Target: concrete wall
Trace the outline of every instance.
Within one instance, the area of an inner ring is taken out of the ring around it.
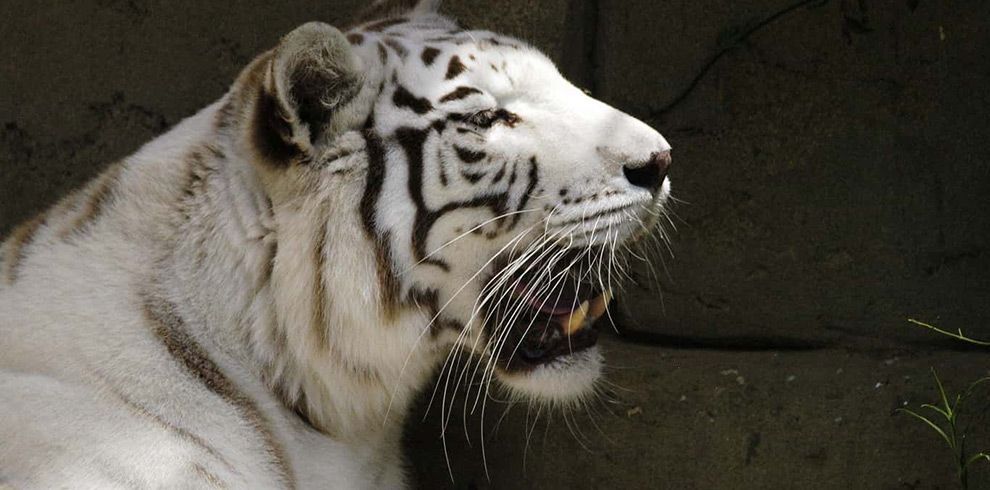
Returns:
[[[987,83],[990,72],[990,35],[983,20],[990,16],[990,2],[837,1],[787,12],[762,27],[758,23],[794,1],[631,1],[600,3],[596,86],[603,99],[647,118],[670,137],[676,153],[673,175],[683,226],[679,227],[664,284],[666,312],[645,293],[632,300],[639,325],[659,332],[692,336],[771,335],[845,343],[929,338],[926,332],[905,328],[904,317],[916,316],[990,335],[990,255],[986,246],[990,243],[990,160]],[[715,53],[722,53],[680,102],[671,107]]]
[[[626,341],[606,342],[618,361],[612,376],[630,390],[615,389],[592,425],[583,415],[567,421],[585,435],[573,437],[561,416],[544,432],[545,417],[518,406],[485,445],[491,479],[486,478],[477,433],[479,416],[469,417],[470,447],[456,417],[448,438],[456,485],[448,480],[435,409],[425,425],[411,424],[409,436],[417,474],[424,486],[586,488],[606,486],[690,488],[946,488],[951,480],[950,460],[932,435],[889,412],[905,401],[928,401],[927,366],[938,365],[961,382],[987,370],[986,358],[947,350],[953,345],[903,321],[914,316],[990,338],[990,144],[990,91],[990,1],[848,0],[801,2],[778,0],[576,0],[516,1],[448,0],[446,10],[469,25],[499,30],[531,40],[557,60],[565,73],[603,99],[653,124],[673,142],[677,232],[656,279],[642,273],[640,286],[621,298]],[[220,2],[104,0],[0,2],[0,234],[222,93],[242,66],[297,24],[313,19],[342,24],[363,1],[317,0]],[[596,434],[595,423],[610,439]]]

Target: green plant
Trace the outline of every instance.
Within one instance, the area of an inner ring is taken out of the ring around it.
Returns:
[[[909,414],[928,425],[946,442],[953,454],[957,469],[957,477],[962,488],[968,488],[969,467],[978,461],[985,460],[990,463],[990,456],[987,452],[967,453],[966,444],[967,430],[959,431],[958,416],[964,402],[977,386],[986,381],[990,381],[990,377],[984,377],[970,384],[964,392],[956,395],[951,403],[939,378],[933,367],[932,372],[941,400],[935,404],[922,404],[921,408],[928,409],[935,412],[934,419],[923,414],[907,408],[900,408],[896,411]]]
[[[908,322],[921,326],[941,334],[972,344],[986,347],[990,347],[990,342],[983,341],[970,338],[964,335],[962,330],[958,329],[956,333],[950,332],[920,321],[913,319],[908,319]]]
[[[985,382],[990,381],[990,377],[983,377],[970,384],[963,392],[955,395],[951,402],[936,371],[933,366],[932,373],[940,398],[935,404],[921,404],[921,408],[933,412],[930,417],[917,411],[906,408],[900,408],[896,411],[908,414],[924,423],[936,432],[947,444],[952,453],[956,464],[957,476],[961,488],[968,489],[970,467],[981,460],[990,463],[990,452],[980,452],[969,454],[966,446],[968,431],[960,428],[959,421],[959,414],[966,400],[978,386]],[[960,330],[955,333],[943,330],[929,324],[912,319],[907,321],[947,336],[976,345],[985,346],[990,346],[990,342],[986,342],[969,338]]]

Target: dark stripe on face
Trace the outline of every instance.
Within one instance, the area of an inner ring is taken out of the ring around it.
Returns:
[[[482,94],[482,92],[476,88],[464,86],[461,86],[453,91],[443,96],[440,100],[441,103],[444,103],[456,100],[460,100],[473,94]]]
[[[428,99],[424,98],[420,98],[415,96],[404,87],[402,85],[398,85],[393,96],[393,103],[399,108],[407,108],[418,114],[422,115],[430,111],[434,108]]]
[[[445,79],[449,80],[455,78],[466,70],[466,66],[460,60],[459,56],[455,55],[449,61]]]
[[[349,33],[346,37],[349,43],[353,45],[358,45],[362,44],[364,40],[364,36],[360,33]]]
[[[142,294],[141,299],[144,316],[152,331],[164,345],[169,354],[179,362],[191,376],[197,379],[208,389],[232,406],[258,434],[264,445],[270,464],[286,488],[295,488],[295,481],[283,448],[271,430],[269,422],[252,400],[239,391],[236,387],[210,358],[206,352],[187,331],[184,322],[176,310],[176,306],[164,299]]]
[[[483,159],[487,156],[484,152],[475,151],[461,147],[457,145],[454,145],[454,149],[459,159],[466,163],[475,163]]]
[[[385,39],[384,43],[390,48],[398,55],[400,59],[405,59],[408,54],[407,48],[400,42],[394,38],[390,37]]]
[[[500,168],[493,178],[491,183],[497,183],[501,181],[504,177],[506,173],[506,163],[503,162],[502,166]]]
[[[368,159],[365,188],[360,205],[361,216],[366,235],[375,248],[377,265],[377,272],[381,294],[380,301],[387,315],[394,311],[398,295],[398,285],[396,277],[392,270],[391,253],[390,246],[391,242],[389,233],[379,234],[376,219],[376,210],[386,176],[385,157],[385,149],[379,136],[371,130],[365,130],[364,134]]]
[[[461,175],[466,179],[472,184],[475,184],[481,180],[486,175],[466,172],[461,172]]]
[[[520,210],[524,209],[532,195],[538,183],[539,178],[538,165],[535,155],[529,159],[530,166],[528,175],[529,183],[526,190],[521,197],[518,209]],[[518,223],[521,217],[521,214],[515,214],[512,219],[509,229],[514,228]]]
[[[439,294],[437,290],[433,289],[422,290],[417,288],[412,288],[408,294],[406,299],[407,303],[411,303],[418,308],[425,310],[433,320],[430,326],[431,332],[434,336],[444,329],[451,329],[457,331],[463,330],[463,324],[455,320],[442,316],[440,309]]]
[[[96,222],[106,207],[112,204],[114,199],[113,192],[118,181],[119,176],[123,168],[122,164],[114,164],[93,183],[92,188],[81,208],[70,224],[59,232],[59,238],[64,239],[74,234],[80,234],[84,232]]]
[[[400,128],[396,133],[396,137],[406,154],[409,171],[408,189],[413,201],[417,207],[417,211],[413,226],[412,246],[415,258],[440,267],[446,271],[450,268],[445,262],[425,258],[425,250],[427,235],[437,217],[427,210],[422,192],[423,178],[424,144],[431,129]]]
[[[447,187],[449,183],[446,168],[442,161],[439,165],[439,174],[440,182],[442,186]]]
[[[18,270],[26,255],[26,251],[34,240],[37,232],[47,222],[48,211],[45,211],[26,222],[18,226],[14,229],[6,243],[4,262],[6,269],[6,277],[8,284],[13,284],[16,280],[18,276]]]
[[[437,56],[441,53],[440,49],[433,47],[427,47],[422,51],[421,58],[425,66],[431,66],[435,60]]]
[[[427,289],[411,288],[407,295],[406,302],[411,303],[417,307],[422,308],[427,308],[430,312],[435,314],[439,309],[439,295],[437,290],[433,289]]]
[[[422,263],[435,265],[445,270],[449,270],[449,265],[433,258],[426,258],[426,244],[429,232],[437,221],[447,213],[461,209],[487,207],[497,216],[506,213],[509,199],[509,192],[485,194],[465,201],[449,202],[437,210],[428,209],[423,196],[424,174],[424,150],[425,142],[432,128],[422,129],[405,127],[397,130],[394,136],[402,147],[407,158],[409,175],[408,190],[417,210],[413,226],[412,247],[414,259]]]

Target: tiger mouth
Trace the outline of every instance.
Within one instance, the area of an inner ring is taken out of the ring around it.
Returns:
[[[496,339],[494,349],[498,367],[508,373],[525,372],[589,349],[597,344],[598,336],[595,323],[606,314],[612,297],[611,291],[578,270],[565,270],[553,264],[539,264],[526,268],[525,272],[511,274],[502,289],[507,300],[495,306],[492,318],[495,326],[489,333]]]

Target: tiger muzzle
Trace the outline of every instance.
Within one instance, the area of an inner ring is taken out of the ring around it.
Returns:
[[[603,287],[601,281],[592,280],[587,265],[579,264],[580,260],[568,258],[552,262],[540,261],[525,267],[525,272],[508,275],[510,279],[500,286],[503,291],[495,292],[502,300],[495,305],[489,315],[491,327],[486,326],[492,339],[493,351],[500,367],[510,372],[529,370],[590,348],[597,344],[598,334],[594,324],[607,313],[612,296],[611,290]]]

